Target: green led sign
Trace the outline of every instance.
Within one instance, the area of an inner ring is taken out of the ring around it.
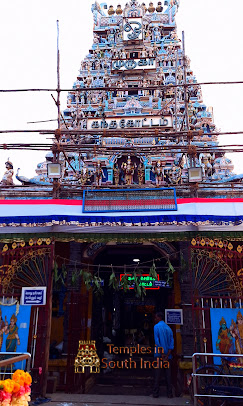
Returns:
[[[144,274],[140,275],[137,275],[139,279],[139,286],[141,286],[145,288],[146,289],[148,289],[157,290],[161,288],[159,286],[155,287],[154,284],[155,281],[159,281],[159,274],[157,278],[158,279],[156,279],[152,277],[148,274]],[[130,285],[130,289],[134,289],[134,278],[132,275],[128,275],[128,281]],[[125,274],[120,274],[120,281],[124,275]]]

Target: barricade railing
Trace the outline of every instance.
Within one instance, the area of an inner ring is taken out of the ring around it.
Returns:
[[[243,354],[222,354],[216,353],[218,354],[212,353],[194,353],[192,357],[192,361],[193,371],[192,377],[194,401],[194,406],[198,405],[197,401],[199,397],[201,398],[205,397],[206,398],[220,398],[243,399],[243,388],[242,391],[242,395],[235,395],[234,393],[226,395],[227,394],[213,393],[206,393],[202,394],[198,392],[199,387],[198,382],[198,377],[214,377],[214,378],[218,377],[227,378],[241,378],[243,381],[243,374],[241,375],[223,373],[223,368],[224,364],[218,365],[212,363],[208,364],[208,357],[218,357],[227,362],[229,367],[229,359],[234,359],[243,358]],[[216,368],[222,369],[222,373],[212,374],[208,373],[204,374],[197,372],[198,368],[197,360],[198,356],[199,358],[205,357],[206,363],[202,364],[200,368],[204,367],[209,370],[213,366]],[[226,387],[222,385],[222,389],[220,390],[220,385],[218,387],[220,393]],[[229,384],[229,388],[233,388],[231,384]]]
[[[26,352],[27,353],[19,352],[1,352],[0,355],[0,380],[5,379],[5,377],[10,378],[16,368],[16,363],[20,363],[18,369],[21,369],[26,371],[29,372],[30,370],[31,354]]]

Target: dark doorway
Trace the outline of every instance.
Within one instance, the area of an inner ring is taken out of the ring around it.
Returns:
[[[153,370],[141,368],[141,360],[150,362],[154,361],[154,339],[153,335],[154,317],[156,311],[162,311],[171,305],[172,288],[146,289],[146,296],[138,297],[132,288],[126,294],[122,290],[116,291],[109,288],[109,279],[112,269],[118,278],[125,272],[132,275],[135,269],[138,274],[148,275],[154,260],[156,264],[156,270],[161,281],[166,279],[166,257],[152,244],[135,243],[125,244],[107,245],[103,251],[96,257],[94,264],[99,266],[99,275],[104,281],[104,295],[100,297],[93,296],[92,327],[92,339],[96,340],[96,347],[100,359],[106,359],[106,362],[119,363],[127,359],[134,361],[137,369],[109,368],[101,369],[101,373],[96,378],[96,383],[89,393],[104,394],[128,394],[137,395],[142,394],[146,395],[151,388],[153,377]],[[129,349],[139,346],[146,349],[144,355],[138,354],[129,355]],[[125,348],[124,352],[116,354],[109,350],[114,347]],[[135,263],[134,259],[140,261]]]

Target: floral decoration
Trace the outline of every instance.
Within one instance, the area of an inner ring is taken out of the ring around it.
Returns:
[[[22,370],[16,370],[13,375],[11,379],[0,380],[0,406],[27,406],[30,401],[31,387],[32,379],[29,373]]]

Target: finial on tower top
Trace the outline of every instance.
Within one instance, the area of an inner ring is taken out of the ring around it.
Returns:
[[[150,2],[149,5],[148,10],[151,14],[152,13],[155,11],[155,6],[154,8],[153,2]]]
[[[112,5],[109,7],[108,14],[111,15],[115,14],[115,11]]]
[[[119,15],[120,15],[124,12],[123,11],[121,7],[121,5],[118,5],[116,10],[116,14]]]

